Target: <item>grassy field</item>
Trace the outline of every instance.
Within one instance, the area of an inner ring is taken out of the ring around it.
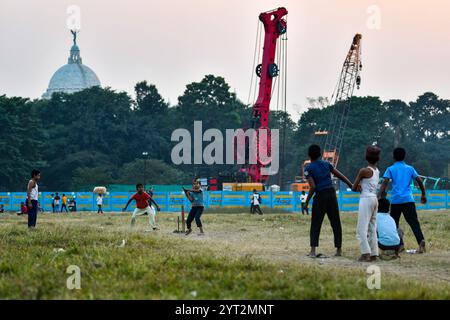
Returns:
[[[140,217],[135,228],[129,228],[130,215],[116,213],[110,217],[97,215],[93,213],[43,214],[39,216],[37,230],[26,230],[26,218],[10,214],[0,214],[0,299],[427,299],[450,299],[450,211],[424,211],[419,214],[429,248],[428,253],[423,255],[403,254],[400,260],[375,262],[381,271],[381,289],[369,290],[366,285],[368,264],[356,262],[359,254],[355,235],[356,213],[342,213],[344,237],[343,257],[333,258],[332,233],[328,221],[324,223],[319,251],[331,257],[323,259],[306,258],[309,241],[309,217],[293,214],[268,214],[260,217],[247,214],[204,214],[205,237],[194,233],[188,237],[172,233],[176,226],[176,214],[158,214],[158,221],[161,231],[147,232],[147,217]],[[67,269],[71,264],[81,268],[81,290],[70,290],[66,287]],[[412,233],[403,220],[406,248],[417,248]]]

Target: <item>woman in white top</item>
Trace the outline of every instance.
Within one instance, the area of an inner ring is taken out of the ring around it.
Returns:
[[[379,181],[379,171],[377,167],[377,164],[380,158],[381,149],[375,146],[369,146],[366,151],[366,159],[368,163],[368,167],[361,168],[354,183],[352,190],[361,192],[357,226],[357,238],[359,243],[361,254],[359,261],[366,262],[374,261],[377,259],[378,253],[377,227],[376,218],[378,209],[377,188]]]
[[[38,194],[39,196],[38,186],[37,182],[39,181],[41,175],[39,170],[32,170],[31,179],[28,184],[27,189],[27,204],[29,209],[28,212],[28,227],[33,229],[36,225],[38,208]]]

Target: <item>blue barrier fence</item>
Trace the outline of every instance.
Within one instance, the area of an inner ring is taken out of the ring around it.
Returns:
[[[233,192],[211,191],[204,193],[204,202],[206,208],[233,208],[246,207],[250,206],[251,196],[251,192]],[[280,209],[288,211],[300,211],[301,207],[300,192],[261,192],[262,201],[261,204],[262,208],[271,208]],[[178,212],[183,204],[186,210],[190,208],[190,203],[182,191],[178,192],[154,192],[154,198],[161,208],[162,211]],[[420,203],[420,193],[413,193],[419,210],[450,209],[450,190],[434,190],[427,192],[428,202],[424,205]],[[59,192],[59,195],[66,194],[69,199],[76,197],[77,211],[93,211],[97,209],[96,202],[96,196],[90,192]],[[103,211],[121,211],[127,201],[134,193],[129,192],[113,192],[104,196],[103,201]],[[16,211],[20,210],[20,204],[26,200],[26,193],[21,192],[17,193],[0,192],[0,202],[6,211]],[[351,192],[340,192],[337,194],[340,210],[343,211],[358,211],[359,194]],[[52,211],[51,205],[52,199],[51,194],[56,192],[40,192],[40,203],[45,211]],[[129,208],[130,211],[134,209],[134,201]]]

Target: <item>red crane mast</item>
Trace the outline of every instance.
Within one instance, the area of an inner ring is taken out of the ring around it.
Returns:
[[[275,63],[277,43],[278,38],[287,31],[287,22],[283,17],[287,15],[288,11],[283,7],[259,14],[259,20],[263,23],[265,32],[262,63],[257,66],[256,71],[257,76],[260,77],[259,92],[257,99],[253,106],[252,117],[252,128],[257,130],[260,129],[265,129],[269,132],[268,126],[269,122],[270,105],[272,94],[273,79],[279,75],[279,66]],[[247,173],[250,178],[251,182],[266,183],[269,176],[261,174],[261,169],[269,164],[264,162],[260,159],[260,154],[268,154],[265,150],[270,150],[270,134],[267,140],[257,144],[257,164],[247,164],[241,171]]]

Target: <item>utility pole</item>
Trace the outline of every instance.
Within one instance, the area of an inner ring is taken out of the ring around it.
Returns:
[[[146,186],[147,172],[147,157],[149,153],[145,151],[146,152],[142,152],[142,154],[144,157],[144,179],[143,183],[144,187],[144,190],[146,190]]]

